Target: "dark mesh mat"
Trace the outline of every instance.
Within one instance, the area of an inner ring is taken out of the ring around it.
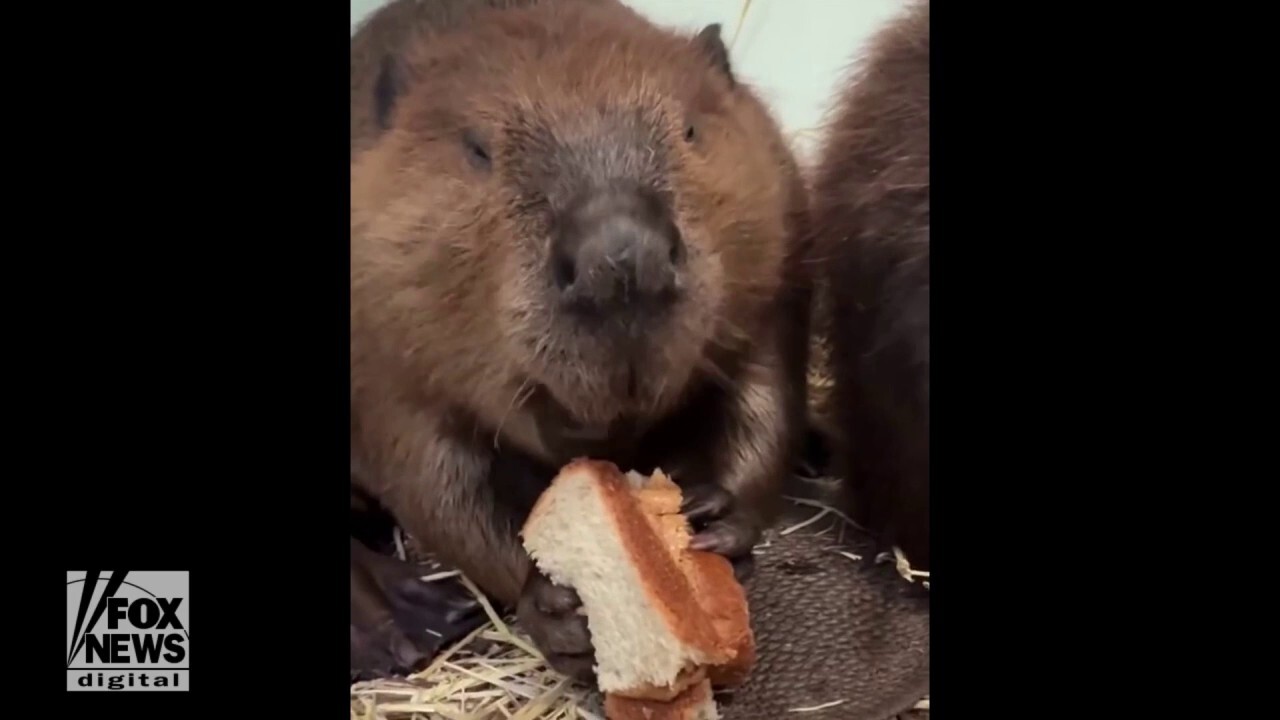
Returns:
[[[891,562],[874,566],[871,546],[851,529],[844,529],[844,542],[838,542],[841,522],[831,515],[782,537],[779,531],[814,516],[819,510],[799,505],[767,538],[757,555],[755,572],[746,584],[759,662],[747,683],[731,694],[718,695],[724,720],[748,720],[793,717],[815,720],[881,720],[903,714],[929,693],[929,612],[927,591],[899,576]],[[843,703],[822,710],[800,713],[788,712],[839,701]],[[862,563],[840,554],[839,550],[863,556]],[[927,719],[927,712],[917,710],[909,717]]]

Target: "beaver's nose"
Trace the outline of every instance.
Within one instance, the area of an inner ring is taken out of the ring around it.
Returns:
[[[633,188],[609,188],[586,193],[560,217],[553,240],[551,273],[556,286],[571,304],[607,311],[637,304],[666,303],[675,298],[677,284],[677,271],[684,255],[683,241],[665,203],[654,194]]]

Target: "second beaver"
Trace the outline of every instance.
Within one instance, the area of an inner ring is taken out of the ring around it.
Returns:
[[[352,137],[351,376],[353,481],[375,497],[440,560],[461,570],[497,601],[518,607],[520,619],[555,668],[582,678],[591,675],[591,639],[573,591],[556,587],[533,568],[517,537],[518,528],[555,469],[577,456],[601,458],[644,472],[660,467],[685,486],[699,546],[741,560],[774,517],[803,413],[806,286],[798,268],[808,202],[794,160],[766,106],[735,76],[717,25],[689,35],[658,28],[618,1],[546,0],[475,10],[448,29],[414,31],[378,62],[353,63],[353,112],[375,119]],[[390,583],[368,588],[366,566],[353,577],[353,653],[381,632],[378,642],[405,645],[404,623],[361,628],[354,599],[381,596],[399,608],[406,603]]]
[[[813,226],[818,237],[812,249],[824,270],[820,285],[829,295],[829,324],[834,407],[854,517],[890,544],[899,545],[915,568],[929,568],[930,409],[930,104],[929,3],[918,0],[877,35],[859,70],[840,97],[813,179]]]

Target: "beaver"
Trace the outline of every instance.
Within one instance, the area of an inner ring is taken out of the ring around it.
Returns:
[[[847,473],[847,499],[854,518],[887,543],[899,546],[915,568],[927,569],[929,561],[929,29],[929,2],[917,2],[881,30],[839,99],[821,146],[811,185],[814,240],[810,250],[821,258],[819,287],[829,293],[830,314],[826,321],[830,336],[833,398]]]
[[[802,270],[808,200],[796,163],[765,103],[735,74],[717,24],[688,34],[658,27],[617,0],[493,0],[451,5],[448,23],[402,20],[432,3],[400,0],[371,18],[352,40],[351,341],[351,479],[441,562],[459,569],[495,601],[511,608],[555,669],[586,680],[593,674],[590,637],[574,591],[556,587],[532,566],[517,537],[524,518],[557,469],[575,457],[590,456],[643,472],[661,468],[684,486],[695,546],[726,555],[748,573],[751,547],[777,516],[781,484],[795,455],[795,428],[803,420],[807,287]],[[457,633],[466,613],[448,590],[404,587],[394,566],[353,548],[352,669],[378,673],[413,663],[386,647],[416,647],[420,659],[436,649],[407,626],[428,620],[445,637]],[[401,27],[378,49],[381,22],[398,15]]]

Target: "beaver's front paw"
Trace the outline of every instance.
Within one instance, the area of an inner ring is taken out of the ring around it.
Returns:
[[[529,634],[552,668],[570,677],[588,684],[595,684],[594,651],[585,615],[580,612],[581,600],[573,589],[555,585],[534,567],[525,585],[517,609],[520,624]]]
[[[726,557],[732,561],[736,578],[741,582],[750,576],[754,568],[752,549],[762,535],[759,523],[750,515],[736,511],[734,498],[731,493],[717,485],[709,484],[700,484],[683,489],[683,501],[681,510],[693,527],[695,534],[690,545],[692,549],[717,553]]]

